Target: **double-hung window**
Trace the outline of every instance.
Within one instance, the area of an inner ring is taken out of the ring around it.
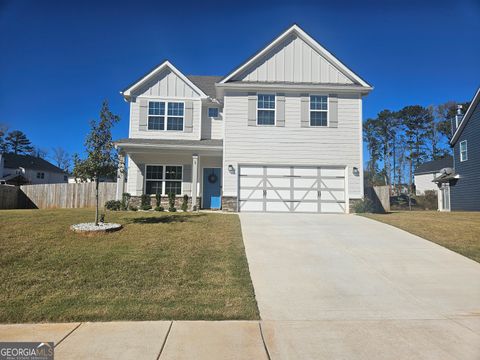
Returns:
[[[275,125],[275,95],[269,94],[258,94],[257,105],[257,125]]]
[[[148,130],[152,130],[183,131],[184,113],[184,102],[156,102],[152,101],[149,102],[148,115]],[[165,109],[167,109],[167,114],[165,114]],[[166,119],[166,127],[165,124],[165,117]]]
[[[164,130],[165,120],[165,102],[149,102],[148,115],[148,130]]]
[[[310,98],[310,126],[315,127],[324,127],[328,126],[328,96],[311,95]]]
[[[168,102],[168,111],[167,126],[167,130],[183,131],[184,109],[184,103],[178,102]]]
[[[163,195],[168,195],[169,193],[173,193],[177,195],[181,195],[182,188],[183,170],[182,166],[172,165],[146,165],[145,184],[145,194],[155,194],[159,193]]]
[[[463,162],[468,160],[467,145],[467,140],[464,140],[460,142],[460,161]]]
[[[218,118],[219,116],[219,109],[217,108],[208,108],[208,117],[213,118]]]

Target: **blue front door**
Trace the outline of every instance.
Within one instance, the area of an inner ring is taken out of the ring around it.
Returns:
[[[204,168],[203,173],[203,208],[217,209],[221,208],[221,168]]]

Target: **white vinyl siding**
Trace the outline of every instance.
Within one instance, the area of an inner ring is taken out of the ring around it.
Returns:
[[[208,111],[209,107],[204,104],[202,112],[202,124],[201,139],[223,139],[223,122],[224,124],[223,118],[222,109],[219,108],[219,112],[218,117],[215,118],[209,117]]]
[[[464,140],[460,142],[460,161],[463,162],[468,160],[468,153],[467,144],[467,140]]]
[[[237,173],[228,172],[228,165],[232,165],[236,170],[239,164],[261,164],[331,166],[346,166],[348,170],[348,190],[349,198],[359,198],[363,196],[362,146],[361,139],[362,130],[361,117],[361,97],[356,94],[342,94],[338,96],[338,128],[325,128],[301,127],[301,94],[285,93],[285,127],[274,127],[248,126],[248,94],[244,92],[226,92],[224,101],[225,127],[223,192],[224,196],[237,196]],[[355,177],[352,173],[353,166],[360,169],[360,174]]]

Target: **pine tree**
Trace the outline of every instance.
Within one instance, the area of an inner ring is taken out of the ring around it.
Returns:
[[[16,154],[26,154],[31,153],[34,149],[27,137],[24,133],[18,130],[14,130],[8,134],[8,135],[5,139],[7,146],[7,150]]]

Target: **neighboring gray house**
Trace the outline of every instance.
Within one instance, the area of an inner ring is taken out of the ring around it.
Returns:
[[[61,183],[66,183],[68,178],[64,171],[51,163],[41,158],[29,155],[23,155],[10,153],[0,154],[0,179],[7,184],[13,185],[36,184]]]
[[[122,95],[130,104],[130,122],[129,137],[115,142],[122,156],[128,156],[128,178],[126,189],[122,188],[123,181],[118,182],[117,198],[125,190],[133,196],[160,193],[164,195],[173,192],[180,196],[187,193],[201,208],[220,208],[233,211],[280,212],[348,212],[350,201],[363,198],[362,109],[362,98],[372,90],[371,86],[347,67],[298,26],[294,24],[263,49],[226,76],[185,76],[167,60],[162,63],[123,91]]]
[[[435,181],[438,183],[441,190],[441,209],[445,211],[453,210],[480,211],[480,188],[479,184],[480,172],[480,88],[479,88],[464,116],[457,116],[456,120],[452,128],[454,134],[449,144],[453,147],[454,171],[445,172],[438,176]]]
[[[440,175],[442,169],[447,168],[453,168],[453,157],[449,155],[441,159],[431,161],[423,163],[417,167],[414,173],[414,180],[416,195],[423,195],[427,190],[431,190],[438,191],[438,187],[433,181],[436,177]]]

